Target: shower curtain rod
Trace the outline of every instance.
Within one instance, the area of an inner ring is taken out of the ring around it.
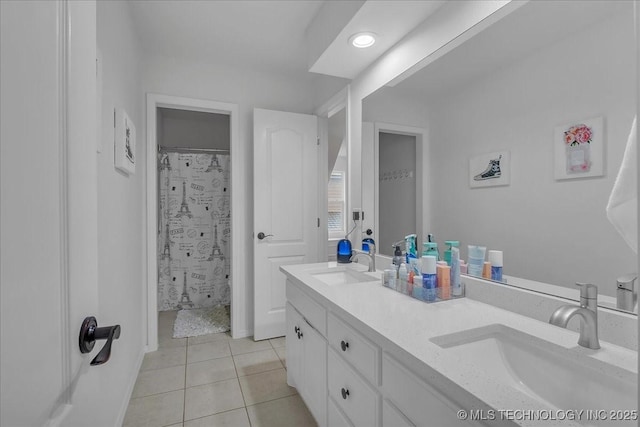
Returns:
[[[231,151],[228,149],[211,149],[191,148],[169,147],[158,146],[158,151],[184,152],[185,153],[199,153],[197,152],[206,153],[228,153]]]

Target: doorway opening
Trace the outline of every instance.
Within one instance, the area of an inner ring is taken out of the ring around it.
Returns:
[[[237,230],[238,224],[234,224],[232,212],[239,211],[238,196],[233,190],[240,170],[233,151],[237,143],[237,105],[161,95],[149,94],[147,105],[147,312],[148,328],[147,351],[155,351],[158,347],[158,317],[161,312],[176,311],[179,324],[174,327],[174,338],[231,330],[234,337],[245,332],[236,330],[243,300],[238,284],[243,282],[237,254],[241,247]]]
[[[231,195],[230,180],[230,117],[225,114],[184,110],[159,107],[157,116],[158,184],[158,311],[177,311],[173,332],[174,339],[228,331],[230,327],[230,269],[231,265],[230,248],[231,227],[230,202]]]

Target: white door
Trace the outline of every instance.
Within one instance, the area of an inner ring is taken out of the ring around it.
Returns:
[[[318,183],[317,161],[318,155],[317,128],[317,116],[258,109],[254,109],[254,324],[254,339],[259,340],[285,335],[285,275],[278,270],[281,265],[316,262],[318,258],[318,242],[319,228],[317,191]]]
[[[91,1],[79,2],[59,0],[34,2],[0,2],[1,32],[1,159],[0,226],[1,232],[0,341],[0,426],[99,425],[99,368],[87,367],[102,343],[89,355],[80,355],[78,340],[81,323],[86,316],[97,316],[97,259],[96,74],[96,3]]]

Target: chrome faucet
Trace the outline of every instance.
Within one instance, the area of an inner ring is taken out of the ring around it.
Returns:
[[[628,311],[634,311],[637,301],[638,294],[635,285],[635,283],[638,277],[637,274],[630,274],[617,278],[617,308]]]
[[[368,243],[369,248],[369,252],[364,251],[356,249],[353,250],[354,253],[350,259],[351,262],[357,261],[358,257],[363,256],[367,258],[368,262],[368,272],[372,272],[376,271],[375,260],[375,255],[376,251],[375,248],[375,244],[371,243]]]
[[[554,325],[566,328],[568,321],[575,315],[580,316],[580,335],[578,343],[581,346],[592,349],[599,349],[597,314],[597,297],[598,291],[597,286],[591,284],[581,283],[576,283],[576,285],[581,287],[580,292],[580,306],[570,305],[564,305],[555,310],[551,316],[549,322]]]

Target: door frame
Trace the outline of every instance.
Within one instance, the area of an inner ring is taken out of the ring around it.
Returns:
[[[231,331],[233,338],[242,337],[244,332],[239,330],[241,323],[241,303],[245,302],[244,287],[244,271],[240,262],[235,261],[243,259],[241,251],[242,243],[240,230],[244,217],[237,214],[245,211],[242,203],[243,181],[241,161],[244,157],[243,148],[240,144],[238,118],[238,105],[209,100],[148,93],[146,102],[147,122],[147,134],[146,161],[147,168],[146,187],[146,236],[147,280],[147,352],[156,351],[158,347],[158,313],[157,300],[158,278],[157,248],[158,200],[158,173],[156,165],[157,153],[157,111],[158,107],[230,115],[231,195],[231,232]]]
[[[327,260],[329,253],[329,240],[327,224],[328,210],[328,155],[328,119],[343,109],[345,110],[346,123],[345,130],[345,144],[347,144],[348,156],[351,155],[349,140],[349,113],[348,109],[349,101],[349,87],[346,86],[334,95],[325,103],[315,110],[315,114],[318,118],[318,132],[320,151],[318,158],[318,173],[319,177],[318,188],[318,216],[321,220],[321,224],[318,237],[318,260]],[[349,196],[350,192],[350,169],[348,163],[347,170],[346,197],[345,202],[345,213],[349,216],[351,204]]]
[[[379,135],[381,132],[395,134],[413,136],[416,138],[416,200],[420,200],[422,203],[416,203],[416,232],[419,238],[425,238],[426,234],[430,227],[431,221],[431,212],[429,208],[429,202],[431,195],[429,183],[426,178],[429,176],[429,155],[429,143],[426,129],[409,126],[378,122],[374,122],[374,198],[375,222],[374,239],[378,242],[379,218]]]

